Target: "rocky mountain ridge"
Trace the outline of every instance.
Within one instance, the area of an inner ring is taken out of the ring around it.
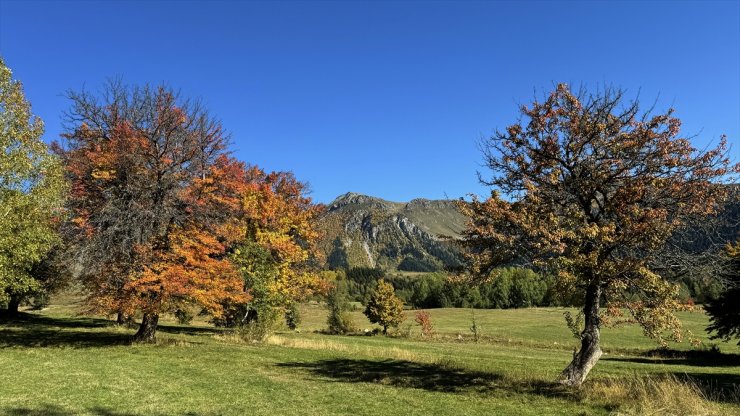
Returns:
[[[437,200],[415,199],[406,203],[388,201],[375,197],[350,192],[340,196],[328,205],[319,222],[324,237],[320,245],[326,255],[328,268],[360,267],[378,267],[388,270],[419,271],[433,271],[460,266],[461,256],[454,242],[464,227],[465,219],[452,200]]]

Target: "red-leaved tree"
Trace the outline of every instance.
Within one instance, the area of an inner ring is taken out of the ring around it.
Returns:
[[[197,303],[216,316],[220,316],[224,302],[244,302],[249,298],[239,273],[228,258],[228,251],[240,236],[230,219],[239,207],[244,181],[237,176],[244,170],[225,154],[228,139],[221,126],[199,103],[183,99],[174,91],[166,87],[129,87],[111,81],[98,96],[85,92],[68,94],[73,105],[67,115],[65,142],[54,147],[63,160],[72,189],[68,205],[71,218],[64,228],[70,269],[84,284],[88,291],[88,303],[92,310],[105,313],[118,313],[120,318],[130,316],[137,310],[143,313],[142,323],[135,337],[136,341],[153,343],[160,314],[188,303]]]

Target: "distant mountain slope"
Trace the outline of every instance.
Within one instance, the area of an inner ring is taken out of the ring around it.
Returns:
[[[461,256],[454,244],[442,238],[448,237],[457,238],[465,226],[465,218],[457,209],[453,201],[416,199],[406,203],[391,202],[379,198],[353,193],[348,193],[339,197],[329,205],[319,221],[319,227],[325,235],[319,245],[326,255],[328,266],[332,268],[353,267],[379,267],[387,270],[432,271],[460,265]]]

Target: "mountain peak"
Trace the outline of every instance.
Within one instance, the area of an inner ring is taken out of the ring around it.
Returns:
[[[363,204],[382,205],[389,205],[394,203],[379,198],[357,193],[353,192],[348,192],[336,198],[329,206],[329,211],[330,211],[349,205],[359,205]]]
[[[325,254],[328,268],[364,267],[379,267],[390,270],[419,271],[441,270],[447,267],[457,267],[461,261],[458,249],[445,238],[457,238],[464,227],[465,219],[452,200],[415,199],[408,202],[395,202],[352,192],[348,192],[336,198],[322,215],[319,222],[323,237],[320,245]]]

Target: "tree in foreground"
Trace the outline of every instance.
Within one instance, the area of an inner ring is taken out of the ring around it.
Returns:
[[[405,318],[403,314],[403,301],[396,296],[393,286],[382,279],[378,281],[377,288],[371,296],[364,313],[372,323],[377,323],[383,327],[383,333],[386,334],[389,327],[397,327],[402,323]]]
[[[680,123],[671,110],[664,114],[653,115],[640,111],[638,102],[625,102],[622,92],[608,89],[595,95],[575,94],[562,83],[545,100],[521,108],[523,119],[484,141],[482,147],[486,165],[493,172],[490,179],[480,178],[483,183],[493,188],[491,198],[459,204],[469,219],[463,242],[469,257],[471,275],[479,279],[495,278],[495,268],[506,265],[529,263],[556,273],[559,287],[570,293],[582,293],[584,327],[580,334],[580,347],[561,376],[561,383],[579,387],[601,355],[600,330],[602,323],[621,321],[621,310],[630,311],[630,321],[641,324],[645,334],[663,342],[667,330],[669,338],[681,340],[680,322],[671,311],[681,306],[676,299],[678,288],[651,268],[657,252],[675,230],[683,226],[689,217],[714,214],[727,192],[718,182],[739,167],[731,166],[726,156],[726,138],[722,138],[717,149],[700,151],[679,135]],[[602,301],[607,302],[609,314],[602,314]]]
[[[711,301],[705,308],[710,317],[710,324],[707,329],[710,333],[714,333],[712,339],[721,339],[725,341],[729,341],[733,338],[740,340],[740,241],[733,244],[729,244],[726,249],[726,253],[728,258],[727,271],[724,276],[728,287],[718,298]]]
[[[232,177],[242,171],[240,164],[225,155],[227,139],[220,124],[198,103],[180,98],[177,93],[166,87],[128,87],[113,81],[97,96],[85,92],[68,94],[73,106],[67,115],[66,146],[56,144],[56,150],[65,162],[67,176],[71,183],[71,197],[68,203],[71,218],[64,228],[68,249],[69,267],[84,283],[89,293],[88,303],[93,311],[130,316],[139,310],[144,316],[134,339],[140,342],[154,342],[160,313],[181,309],[185,304],[196,303],[215,316],[223,313],[222,304],[226,301],[242,302],[248,298],[237,270],[228,259],[228,250],[242,236],[230,220],[238,206],[232,202],[240,200],[239,178]]]
[[[41,139],[44,127],[40,119],[31,115],[31,106],[25,98],[21,83],[12,79],[12,73],[0,58],[0,304],[8,304],[8,315],[15,315],[22,300],[41,288],[34,271],[40,266],[52,248],[59,243],[57,224],[65,193],[62,167],[58,159],[49,153],[46,145]]]

